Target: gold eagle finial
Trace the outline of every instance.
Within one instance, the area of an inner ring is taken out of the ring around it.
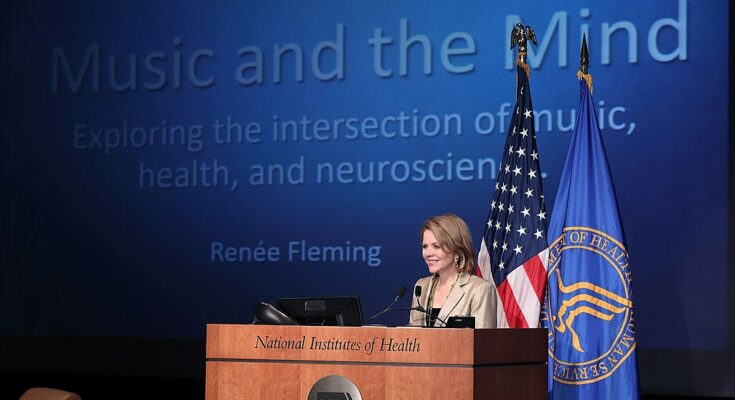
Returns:
[[[530,71],[526,61],[527,51],[527,43],[529,40],[535,45],[537,45],[537,41],[535,33],[532,27],[528,25],[524,25],[519,22],[514,27],[511,33],[511,39],[510,48],[512,49],[518,45],[518,49],[517,64],[525,70],[527,75],[530,75]]]

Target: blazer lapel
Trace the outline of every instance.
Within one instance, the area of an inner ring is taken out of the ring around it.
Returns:
[[[469,280],[469,276],[463,273],[458,277],[457,281],[452,288],[443,306],[442,307],[435,326],[443,326],[446,325],[438,320],[447,321],[448,316],[452,315],[455,309],[464,296],[465,294],[463,287]]]

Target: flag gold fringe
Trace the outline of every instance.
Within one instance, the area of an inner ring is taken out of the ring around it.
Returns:
[[[591,74],[585,74],[580,71],[578,71],[576,75],[579,80],[585,80],[589,89],[591,94],[593,94],[593,89],[592,78]]]
[[[517,61],[517,64],[525,71],[528,78],[530,79],[530,69],[528,64],[524,62],[519,58]]]

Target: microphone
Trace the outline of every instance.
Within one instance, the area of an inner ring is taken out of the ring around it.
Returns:
[[[420,301],[419,299],[422,293],[422,287],[420,286],[416,286],[414,290],[414,295],[416,298],[417,302],[417,306],[411,309],[414,310],[426,313],[427,311],[421,306]]]
[[[422,291],[422,286],[416,286],[414,292],[417,302],[417,306],[410,309],[421,312],[425,314],[424,323],[423,327],[431,327],[430,322],[431,315],[431,311],[428,310],[421,306],[419,298],[420,298]],[[441,322],[446,326],[447,322],[437,316],[436,319]]]
[[[384,309],[378,313],[365,320],[365,322],[367,322],[387,312],[392,310],[392,306],[404,295],[407,289],[405,287],[401,286],[400,286],[396,295],[393,301]]]
[[[420,303],[420,297],[422,293],[422,287],[417,285],[414,289],[414,295],[416,298],[417,305],[415,307],[411,307],[405,308],[407,307],[395,308],[390,310],[400,310],[417,311],[422,313],[428,316],[428,312]],[[437,320],[445,324],[446,326],[446,321],[442,319],[437,317]],[[428,325],[421,325],[424,327],[428,327]],[[406,288],[401,288],[404,289]]]
[[[422,291],[422,287],[420,286],[416,286],[414,292],[415,298],[416,296],[417,306],[413,307],[407,307],[395,308],[391,310],[400,310],[417,311],[421,312],[425,314],[427,313],[427,310],[420,304],[420,300],[419,299],[421,295]]]

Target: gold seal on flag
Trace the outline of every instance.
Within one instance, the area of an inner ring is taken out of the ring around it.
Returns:
[[[631,277],[627,251],[623,245],[613,237],[599,230],[587,227],[567,227],[559,237],[550,245],[548,278],[550,286],[554,286],[558,295],[551,299],[549,308],[544,317],[549,325],[549,353],[553,363],[552,368],[553,380],[563,383],[579,385],[592,383],[608,378],[633,352],[636,346],[630,289]]]

